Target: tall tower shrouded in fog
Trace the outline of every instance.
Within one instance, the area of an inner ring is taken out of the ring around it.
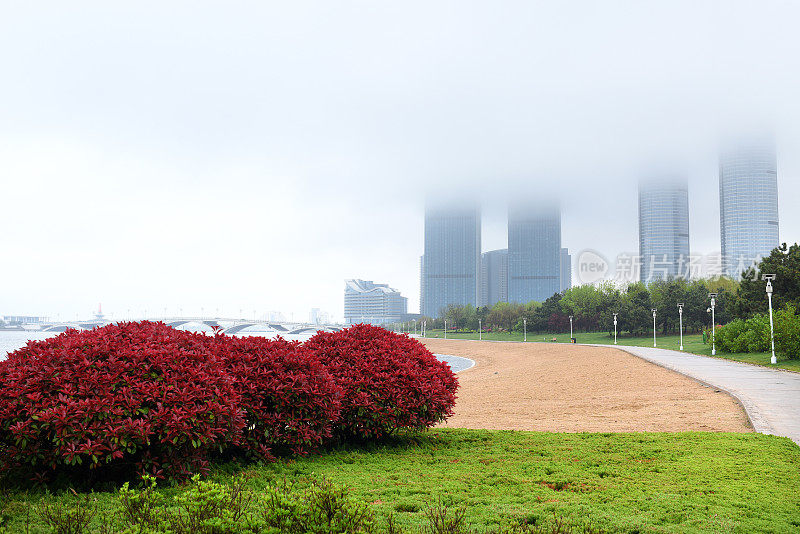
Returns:
[[[770,254],[771,250],[779,245],[777,166],[775,146],[771,138],[756,142],[728,146],[720,153],[719,170],[721,246],[723,274],[735,278],[759,259]]]
[[[508,249],[501,249],[486,252],[481,255],[481,268],[480,291],[479,306],[493,306],[498,302],[508,302],[508,282],[507,278],[508,270]]]
[[[639,181],[639,248],[641,263],[640,280],[646,282],[687,276],[690,251],[689,232],[688,184],[685,176],[663,175]]]
[[[437,207],[427,206],[425,220],[424,252],[421,268],[421,314],[431,317],[438,317],[449,304],[477,306],[479,298],[481,242],[481,215],[478,206],[458,207]]]
[[[559,203],[535,203],[515,205],[509,208],[508,220],[508,302],[525,303],[532,301],[541,302],[561,291],[561,216]]]

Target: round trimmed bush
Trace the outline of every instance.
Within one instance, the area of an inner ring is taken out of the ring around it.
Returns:
[[[69,330],[53,338],[33,342],[11,354],[0,365],[0,467],[5,473],[18,471],[41,478],[57,473],[66,473],[73,480],[92,474],[90,478],[121,479],[146,473],[161,477],[184,477],[194,470],[203,470],[209,453],[239,440],[245,423],[239,406],[240,398],[234,383],[212,351],[208,336],[172,329],[162,323],[143,322],[114,324],[87,331]]]
[[[458,381],[448,365],[440,361],[419,342],[405,335],[399,335],[377,326],[360,324],[335,333],[320,332],[305,343],[305,347],[311,350],[327,368],[343,391],[341,402],[341,417],[337,430],[338,438],[379,439],[403,428],[414,429],[428,428],[452,415]]]
[[[289,342],[280,338],[272,340],[261,337],[247,337],[241,338],[217,336],[215,340],[215,352],[224,364],[228,373],[234,378],[240,397],[239,406],[243,409],[246,422],[242,447],[251,454],[262,459],[273,459],[273,454],[306,454],[318,448],[331,438],[333,425],[339,416],[342,390],[313,353],[296,342]]]

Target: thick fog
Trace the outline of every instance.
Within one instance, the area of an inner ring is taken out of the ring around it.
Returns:
[[[636,183],[647,173],[670,171],[688,176],[692,250],[705,255],[720,250],[717,147],[728,138],[768,133],[777,141],[781,240],[800,241],[800,102],[800,7],[792,2],[692,1],[680,2],[285,2],[2,2],[0,14],[0,314],[89,315],[100,301],[115,318],[144,313],[246,315],[277,310],[303,321],[314,306],[341,318],[344,278],[362,278],[388,283],[409,297],[409,311],[417,311],[425,199],[479,198],[483,205],[483,250],[505,247],[507,201],[558,196],[563,210],[563,245],[574,252],[591,248],[610,257],[638,251]]]

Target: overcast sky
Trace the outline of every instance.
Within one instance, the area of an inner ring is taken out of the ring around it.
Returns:
[[[800,54],[799,9],[794,2],[677,1],[661,2],[326,2],[36,2],[0,0],[0,314],[88,315],[100,303],[118,318],[131,313],[213,313],[251,316],[277,310],[304,320],[313,306],[342,317],[344,278],[363,278],[388,283],[409,297],[409,312],[418,309],[425,197],[469,189],[484,199],[483,250],[506,246],[505,202],[512,197],[560,194],[563,207],[563,244],[575,252],[591,247],[610,257],[638,250],[636,182],[652,167],[672,166],[689,176],[691,249],[704,254],[719,251],[717,144],[725,136],[768,128],[777,135],[781,240],[795,242],[800,238]]]

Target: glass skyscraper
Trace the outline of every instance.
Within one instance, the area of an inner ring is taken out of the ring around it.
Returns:
[[[639,183],[639,218],[640,280],[646,282],[663,279],[688,277],[690,255],[689,234],[688,186],[686,177],[666,176],[644,180]]]
[[[480,209],[476,207],[433,207],[427,206],[425,217],[425,239],[421,270],[422,285],[421,312],[425,316],[438,317],[449,304],[477,306],[479,297],[480,262],[481,250],[481,218]]]
[[[560,254],[560,291],[564,292],[572,287],[572,264],[571,255],[569,252],[568,248],[562,248]]]
[[[492,306],[498,302],[508,302],[508,249],[502,249],[486,252],[481,255],[481,268],[480,291],[479,306]]]
[[[561,222],[560,207],[557,203],[541,204],[516,205],[509,208],[508,221],[508,302],[523,303],[534,301],[541,302],[561,291]]]
[[[761,257],[767,256],[779,243],[777,172],[776,154],[774,144],[770,139],[759,142],[729,147],[721,153],[719,164],[721,247],[723,274],[736,278]]]

